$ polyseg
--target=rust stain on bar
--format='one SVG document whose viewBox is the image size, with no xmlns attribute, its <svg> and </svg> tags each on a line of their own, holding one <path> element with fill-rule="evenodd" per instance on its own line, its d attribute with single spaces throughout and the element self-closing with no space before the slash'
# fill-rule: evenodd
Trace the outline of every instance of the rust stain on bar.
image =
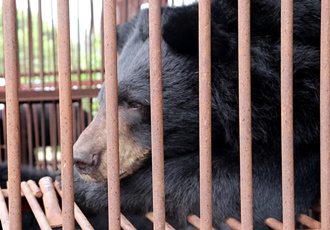
<svg viewBox="0 0 330 230">
<path fill-rule="evenodd" d="M 321 208 L 321 223 L 322 229 L 330 229 L 330 70 L 329 68 L 330 62 L 330 1 L 329 0 L 323 0 L 321 8 L 321 61 L 320 66 L 321 70 L 320 83 L 320 133 L 321 143 L 320 147 L 321 151 Z"/>
<path fill-rule="evenodd" d="M 239 122 L 240 144 L 240 175 L 241 197 L 241 228 L 245 230 L 253 230 L 253 208 L 252 173 L 252 145 L 251 122 L 251 74 L 250 35 L 250 0 L 240 0 L 238 3 L 238 41 L 239 51 L 238 55 L 239 69 Z"/>
<path fill-rule="evenodd" d="M 211 0 L 199 2 L 199 75 L 199 107 L 200 149 L 200 199 L 200 210 L 200 223 L 201 229 L 212 229 L 212 181 L 211 136 L 211 19 Z"/>
<path fill-rule="evenodd" d="M 161 15 L 160 0 L 149 0 L 149 29 L 150 51 L 150 89 L 151 111 L 151 132 L 152 154 L 152 172 L 153 194 L 153 206 L 154 230 L 160 230 L 165 228 L 165 213 L 164 166 L 164 157 L 163 134 L 163 111 L 162 88 L 162 65 L 161 34 Z"/>
<path fill-rule="evenodd" d="M 6 1 L 3 1 L 3 20 L 4 42 L 5 59 L 6 93 L 6 108 L 7 126 L 6 130 L 9 135 L 7 136 L 8 160 L 8 188 L 10 196 L 9 199 L 9 228 L 12 229 L 18 230 L 22 229 L 21 198 L 20 184 L 21 180 L 20 169 L 20 138 L 19 115 L 18 92 L 18 60 L 17 49 L 18 47 L 16 31 L 17 33 L 16 20 L 16 7 L 15 0 L 10 0 Z"/>
<path fill-rule="evenodd" d="M 120 193 L 119 170 L 119 155 L 118 132 L 118 97 L 117 66 L 116 32 L 116 1 L 112 0 L 104 1 L 104 10 L 103 8 L 104 16 L 104 52 L 106 88 L 106 112 L 107 120 L 106 124 L 108 132 L 107 133 L 107 150 L 108 184 L 109 220 L 109 229 L 120 229 Z"/>
<path fill-rule="evenodd" d="M 282 151 L 282 172 L 283 214 L 283 229 L 295 229 L 294 202 L 294 168 L 293 145 L 293 1 L 281 0 L 281 7 L 281 129 Z"/>
<path fill-rule="evenodd" d="M 60 111 L 60 124 L 61 128 L 60 132 L 61 146 L 61 151 L 62 155 L 61 159 L 62 187 L 63 193 L 64 195 L 62 199 L 62 213 L 63 229 L 74 229 L 74 203 L 73 170 L 73 152 L 72 148 L 73 144 L 72 135 L 72 125 L 73 121 L 72 116 L 71 73 L 70 41 L 69 8 L 69 0 L 58 0 L 57 4 L 58 18 L 58 57 L 59 79 L 59 89 Z"/>
</svg>

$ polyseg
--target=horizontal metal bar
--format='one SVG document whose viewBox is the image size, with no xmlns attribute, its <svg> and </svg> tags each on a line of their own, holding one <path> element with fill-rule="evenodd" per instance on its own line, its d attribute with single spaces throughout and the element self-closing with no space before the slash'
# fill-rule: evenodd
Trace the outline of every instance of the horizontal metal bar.
<svg viewBox="0 0 330 230">
<path fill-rule="evenodd" d="M 20 103 L 27 102 L 36 102 L 57 101 L 59 100 L 59 92 L 60 91 L 57 90 L 53 91 L 19 91 L 18 94 L 19 99 L 18 99 Z M 84 98 L 88 98 L 97 97 L 99 90 L 100 89 L 79 89 L 77 90 L 72 90 L 72 100 L 76 100 Z M 5 103 L 5 92 L 0 92 L 0 103 Z"/>
</svg>

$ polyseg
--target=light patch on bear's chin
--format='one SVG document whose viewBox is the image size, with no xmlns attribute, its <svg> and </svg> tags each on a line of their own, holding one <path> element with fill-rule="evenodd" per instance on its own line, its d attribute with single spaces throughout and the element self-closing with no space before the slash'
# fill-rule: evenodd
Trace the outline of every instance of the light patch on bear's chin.
<svg viewBox="0 0 330 230">
<path fill-rule="evenodd" d="M 144 148 L 138 144 L 139 142 L 132 133 L 131 128 L 125 119 L 125 116 L 119 116 L 119 152 L 120 170 L 119 174 L 121 179 L 131 174 L 135 171 L 140 168 L 142 163 L 147 157 L 150 153 L 150 148 Z"/>
</svg>

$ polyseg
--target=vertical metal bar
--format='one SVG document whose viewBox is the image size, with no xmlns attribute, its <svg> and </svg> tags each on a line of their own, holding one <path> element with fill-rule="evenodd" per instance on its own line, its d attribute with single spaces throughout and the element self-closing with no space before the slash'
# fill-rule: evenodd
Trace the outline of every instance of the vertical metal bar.
<svg viewBox="0 0 330 230">
<path fill-rule="evenodd" d="M 93 118 L 93 98 L 88 98 L 87 102 L 88 101 L 87 105 L 88 103 L 88 112 L 89 110 L 87 117 L 88 115 L 87 123 L 85 127 L 89 124 L 90 124 Z"/>
<path fill-rule="evenodd" d="M 10 0 L 6 1 L 3 1 L 3 15 L 4 37 L 5 65 L 6 87 L 5 85 L 6 95 L 7 128 L 8 138 L 7 146 L 8 160 L 8 188 L 10 196 L 9 197 L 9 223 L 10 229 L 18 230 L 22 229 L 21 199 L 20 184 L 21 179 L 20 170 L 20 136 L 18 92 L 18 62 L 17 47 L 18 43 L 17 41 L 16 12 L 16 7 L 15 0 Z"/>
<path fill-rule="evenodd" d="M 4 109 L 0 110 L 0 119 L 1 117 L 0 122 L 0 162 L 2 162 L 2 157 L 5 152 L 5 150 L 3 153 L 2 149 L 5 145 L 4 143 L 6 142 L 2 142 L 2 140 L 4 137 L 4 135 L 3 135 L 5 131 L 4 130 L 4 125 L 3 127 L 1 123 L 3 122 L 2 112 L 3 114 L 3 110 Z M 4 104 L 0 104 L 1 107 Z"/>
<path fill-rule="evenodd" d="M 320 122 L 321 152 L 321 210 L 322 208 L 321 217 L 321 223 L 322 229 L 330 229 L 330 161 L 330 70 L 329 68 L 330 62 L 330 0 L 322 0 L 321 21 L 321 60 L 320 95 Z"/>
<path fill-rule="evenodd" d="M 26 118 L 24 115 L 26 112 L 26 104 L 19 104 L 20 118 L 19 117 L 20 131 L 20 141 L 21 147 L 20 151 L 21 159 L 21 164 L 26 164 L 27 160 L 27 151 L 28 149 L 24 146 L 27 146 L 27 131 L 26 133 L 27 127 Z"/>
<path fill-rule="evenodd" d="M 40 113 L 41 131 L 41 142 L 43 158 L 42 164 L 42 168 L 45 169 L 47 167 L 46 156 L 46 138 L 45 140 L 46 132 L 46 126 L 45 122 L 46 118 L 45 113 L 45 103 L 43 102 L 41 102 L 40 107 Z"/>
<path fill-rule="evenodd" d="M 107 152 L 108 184 L 109 222 L 109 229 L 120 229 L 120 193 L 119 170 L 119 164 L 118 121 L 118 94 L 117 69 L 116 26 L 116 0 L 105 0 L 103 9 L 104 15 L 104 47 L 106 90 L 106 108 L 107 120 L 106 124 L 108 132 L 107 135 Z"/>
<path fill-rule="evenodd" d="M 128 13 L 128 9 L 129 5 L 128 0 L 124 0 L 124 9 L 125 7 L 124 12 L 125 10 L 124 14 L 125 22 L 128 21 L 129 18 Z"/>
<path fill-rule="evenodd" d="M 103 18 L 104 16 L 104 12 L 102 8 L 102 11 L 101 16 L 102 14 L 101 23 L 101 61 L 102 61 L 101 65 L 102 81 L 104 82 L 105 75 L 104 71 L 105 73 L 105 65 L 104 61 L 105 63 L 104 51 L 103 53 L 104 49 L 104 22 Z M 89 122 L 90 124 L 90 121 Z"/>
<path fill-rule="evenodd" d="M 29 47 L 28 45 L 29 55 L 29 76 L 28 81 L 29 79 L 28 88 L 29 89 L 31 89 L 33 87 L 32 83 L 32 79 L 34 76 L 34 67 L 33 63 L 34 59 L 33 46 L 33 36 L 32 31 L 33 33 L 32 27 L 33 29 L 32 22 L 32 16 L 31 11 L 30 0 L 28 0 L 28 39 Z"/>
<path fill-rule="evenodd" d="M 151 132 L 152 154 L 152 172 L 153 194 L 153 203 L 154 229 L 165 229 L 165 213 L 164 166 L 164 157 L 163 134 L 163 111 L 162 88 L 162 65 L 161 34 L 161 15 L 160 0 L 149 0 L 149 25 L 150 57 L 150 89 L 151 111 Z"/>
<path fill-rule="evenodd" d="M 199 116 L 200 138 L 200 219 L 201 229 L 212 229 L 212 165 L 211 120 L 211 1 L 209 0 L 199 2 Z"/>
<path fill-rule="evenodd" d="M 282 151 L 282 185 L 283 201 L 282 199 L 283 207 L 283 229 L 295 229 L 294 204 L 294 172 L 293 149 L 293 1 L 283 0 L 281 2 L 281 129 Z"/>
<path fill-rule="evenodd" d="M 26 29 L 25 16 L 25 12 L 23 11 L 21 12 L 21 16 L 22 22 L 21 20 L 22 26 L 22 33 L 23 39 L 22 43 L 23 59 L 23 64 L 24 72 L 23 70 L 25 77 L 24 75 L 25 84 L 26 86 L 27 78 L 27 62 L 26 45 L 25 39 L 26 37 Z M 19 86 L 21 89 L 21 83 L 19 80 Z M 21 77 L 23 77 L 22 75 Z"/>
<path fill-rule="evenodd" d="M 79 122 L 77 125 L 77 111 L 75 107 L 76 107 L 74 103 L 72 107 L 73 121 L 74 121 L 73 124 L 73 140 L 76 140 L 77 138 L 77 131 L 79 124 Z"/>
<path fill-rule="evenodd" d="M 89 66 L 88 64 L 89 70 L 89 80 L 88 84 L 89 88 L 91 88 L 93 83 L 93 71 L 92 73 L 93 64 L 92 66 L 93 61 L 93 57 L 92 52 L 93 54 L 94 38 L 94 17 L 93 6 L 93 2 L 94 1 L 90 0 L 90 12 L 91 16 L 90 29 L 88 35 L 88 41 L 89 59 Z"/>
<path fill-rule="evenodd" d="M 81 98 L 78 102 L 78 108 L 77 106 L 78 112 L 78 118 L 79 118 L 78 120 L 80 121 L 79 124 L 77 131 L 77 135 L 81 135 L 79 134 L 84 130 L 87 125 L 85 122 L 86 121 L 85 116 L 85 110 L 83 109 L 82 102 L 83 102 Z"/>
<path fill-rule="evenodd" d="M 49 103 L 49 121 L 50 139 L 50 144 L 52 148 L 53 157 L 51 162 L 53 170 L 56 171 L 57 169 L 57 142 L 56 144 L 57 135 L 56 137 L 57 131 L 57 126 L 55 121 L 57 116 L 56 107 L 55 101 L 51 101 L 53 102 Z"/>
<path fill-rule="evenodd" d="M 54 88 L 57 89 L 58 89 L 57 78 L 56 73 L 57 67 L 56 58 L 58 54 L 57 52 L 56 54 L 56 47 L 55 30 L 55 26 L 53 12 L 53 0 L 51 0 L 51 10 L 52 26 L 52 40 L 51 38 L 52 42 L 53 58 L 53 63 L 54 79 Z"/>
<path fill-rule="evenodd" d="M 59 89 L 60 111 L 60 120 L 61 130 L 60 134 L 61 138 L 61 151 L 62 155 L 61 160 L 61 168 L 63 181 L 62 182 L 62 189 L 63 193 L 62 204 L 62 211 L 63 229 L 74 229 L 74 209 L 73 166 L 73 152 L 72 148 L 73 144 L 72 135 L 72 103 L 71 80 L 71 71 L 70 42 L 69 4 L 69 0 L 58 0 L 57 4 L 58 16 L 58 56 L 59 78 Z"/>
<path fill-rule="evenodd" d="M 239 82 L 239 122 L 240 144 L 240 169 L 241 203 L 241 225 L 244 230 L 253 229 L 253 205 L 252 182 L 252 146 L 251 123 L 251 72 L 250 37 L 250 0 L 238 0 L 238 42 Z"/>
<path fill-rule="evenodd" d="M 60 136 L 61 132 L 60 119 L 60 112 L 59 103 L 56 103 L 55 107 L 56 113 L 56 122 L 58 130 L 57 131 L 57 142 L 59 146 L 61 142 L 61 134 Z"/>
<path fill-rule="evenodd" d="M 32 122 L 32 118 L 31 103 L 27 103 L 26 110 L 26 117 L 27 129 L 28 147 L 28 158 L 29 166 L 32 167 L 33 163 L 33 139 Z"/>
<path fill-rule="evenodd" d="M 39 51 L 39 74 L 41 81 L 41 87 L 43 91 L 45 86 L 44 75 L 44 64 L 43 47 L 43 34 L 42 17 L 42 9 L 41 0 L 38 0 L 38 33 Z"/>
<path fill-rule="evenodd" d="M 39 134 L 39 126 L 38 115 L 38 111 L 37 104 L 33 104 L 32 106 L 33 114 L 34 131 L 35 141 L 35 147 L 37 150 L 36 164 L 39 168 L 39 162 L 40 164 L 38 157 L 39 159 L 39 149 L 40 145 Z"/>
<path fill-rule="evenodd" d="M 78 14 L 77 21 L 77 71 L 78 87 L 80 90 L 81 86 L 81 48 L 80 31 L 80 1 L 77 1 L 77 16 Z"/>
<path fill-rule="evenodd" d="M 2 114 L 4 133 L 4 144 L 6 147 L 5 151 L 5 155 L 4 160 L 7 161 L 8 161 L 8 149 L 7 134 L 7 127 L 6 123 L 7 125 L 6 113 L 7 115 L 6 111 L 6 107 L 5 106 L 2 112 Z"/>
</svg>

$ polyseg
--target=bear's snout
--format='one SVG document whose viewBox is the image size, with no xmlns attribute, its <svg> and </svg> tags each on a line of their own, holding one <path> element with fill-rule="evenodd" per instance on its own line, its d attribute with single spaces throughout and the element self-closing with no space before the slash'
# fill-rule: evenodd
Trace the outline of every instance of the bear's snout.
<svg viewBox="0 0 330 230">
<path fill-rule="evenodd" d="M 98 180 L 100 176 L 103 180 L 102 172 L 100 175 L 100 170 L 100 165 L 106 165 L 106 158 L 100 156 L 105 152 L 106 146 L 106 136 L 104 133 L 104 117 L 99 112 L 94 119 L 89 125 L 81 134 L 76 142 L 73 147 L 73 158 L 76 169 L 81 174 L 87 175 L 97 180 Z M 105 162 L 101 162 L 103 158 Z"/>
<path fill-rule="evenodd" d="M 84 156 L 82 157 L 78 155 L 80 154 L 75 154 L 74 161 L 75 166 L 79 173 L 84 174 L 92 174 L 95 169 L 99 163 L 99 155 L 97 154 L 84 154 Z"/>
</svg>

